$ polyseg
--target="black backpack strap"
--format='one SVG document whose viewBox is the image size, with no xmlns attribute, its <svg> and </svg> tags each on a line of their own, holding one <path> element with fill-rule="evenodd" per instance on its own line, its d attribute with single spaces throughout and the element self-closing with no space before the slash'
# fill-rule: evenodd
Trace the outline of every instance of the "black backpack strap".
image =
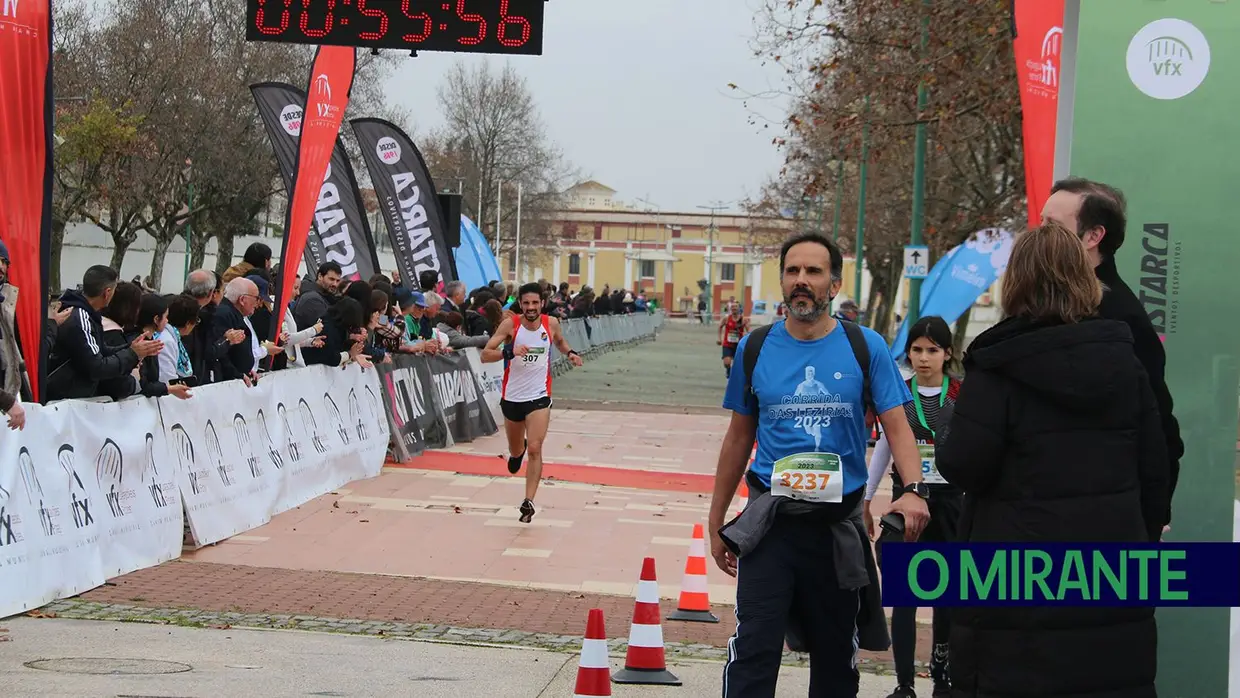
<svg viewBox="0 0 1240 698">
<path fill-rule="evenodd" d="M 756 416 L 759 405 L 753 387 L 753 376 L 762 346 L 773 325 L 765 325 L 749 332 L 742 358 L 745 381 L 745 397 L 748 404 Z"/>
<path fill-rule="evenodd" d="M 852 322 L 844 320 L 839 320 L 843 327 L 855 357 L 861 369 L 863 385 L 862 390 L 862 399 L 866 410 L 873 411 L 877 414 L 872 398 L 871 390 L 870 367 L 871 360 L 869 348 L 860 326 Z"/>
</svg>

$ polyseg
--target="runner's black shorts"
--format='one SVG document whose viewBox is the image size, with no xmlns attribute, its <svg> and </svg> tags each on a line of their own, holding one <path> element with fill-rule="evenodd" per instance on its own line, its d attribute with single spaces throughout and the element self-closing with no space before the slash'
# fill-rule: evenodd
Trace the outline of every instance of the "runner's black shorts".
<svg viewBox="0 0 1240 698">
<path fill-rule="evenodd" d="M 524 402 L 514 402 L 502 399 L 500 402 L 501 410 L 505 420 L 513 422 L 524 422 L 528 415 L 539 410 L 548 409 L 552 406 L 552 399 L 549 395 L 535 400 Z"/>
<path fill-rule="evenodd" d="M 730 358 L 735 357 L 736 351 L 737 346 L 730 346 L 724 345 L 722 348 L 722 358 Z"/>
</svg>

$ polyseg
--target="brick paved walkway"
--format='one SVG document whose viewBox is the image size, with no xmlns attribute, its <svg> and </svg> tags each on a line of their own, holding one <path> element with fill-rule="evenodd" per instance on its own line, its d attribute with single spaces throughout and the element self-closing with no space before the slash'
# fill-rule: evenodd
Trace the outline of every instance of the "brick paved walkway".
<svg viewBox="0 0 1240 698">
<path fill-rule="evenodd" d="M 340 630 L 374 621 L 522 631 L 526 633 L 580 637 L 590 608 L 603 608 L 611 636 L 625 639 L 633 610 L 633 598 L 405 577 L 225 565 L 197 562 L 175 561 L 127 575 L 78 597 L 83 602 L 157 609 L 199 609 L 212 612 L 342 619 Z M 667 600 L 662 604 L 666 642 L 723 648 L 736 625 L 731 607 L 715 606 L 712 611 L 722 620 L 717 624 L 673 622 L 665 620 L 676 604 Z M 919 627 L 918 660 L 929 661 L 929 627 Z M 890 661 L 889 653 L 861 653 L 869 665 L 884 666 Z"/>
</svg>

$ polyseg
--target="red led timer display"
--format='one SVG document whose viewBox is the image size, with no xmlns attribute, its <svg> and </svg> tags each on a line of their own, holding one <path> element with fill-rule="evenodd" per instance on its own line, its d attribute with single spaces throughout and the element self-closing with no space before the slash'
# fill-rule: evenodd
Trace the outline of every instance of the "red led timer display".
<svg viewBox="0 0 1240 698">
<path fill-rule="evenodd" d="M 247 40 L 258 41 L 435 51 L 542 55 L 544 0 L 247 0 Z"/>
</svg>

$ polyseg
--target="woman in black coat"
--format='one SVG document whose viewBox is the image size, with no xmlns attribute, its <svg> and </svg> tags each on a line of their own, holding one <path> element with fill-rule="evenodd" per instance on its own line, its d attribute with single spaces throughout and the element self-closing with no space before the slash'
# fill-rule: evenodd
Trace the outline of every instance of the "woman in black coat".
<svg viewBox="0 0 1240 698">
<path fill-rule="evenodd" d="M 1016 244 L 1003 280 L 1002 301 L 1007 318 L 975 339 L 964 359 L 966 373 L 948 430 L 941 437 L 935 454 L 940 474 L 967 492 L 960 524 L 961 540 L 971 542 L 1101 542 L 1144 543 L 1158 541 L 1169 510 L 1169 463 L 1154 395 L 1125 323 L 1095 318 L 1102 291 L 1077 237 L 1053 223 L 1023 234 Z M 953 697 L 1155 698 L 1157 627 L 1152 607 L 975 607 L 954 609 L 949 645 Z"/>
<path fill-rule="evenodd" d="M 363 353 L 365 346 L 367 315 L 360 304 L 351 297 L 340 298 L 329 310 L 324 320 L 321 336 L 324 340 L 321 346 L 306 345 L 300 350 L 307 365 L 343 366 L 353 360 L 365 366 L 371 365 Z"/>
</svg>

